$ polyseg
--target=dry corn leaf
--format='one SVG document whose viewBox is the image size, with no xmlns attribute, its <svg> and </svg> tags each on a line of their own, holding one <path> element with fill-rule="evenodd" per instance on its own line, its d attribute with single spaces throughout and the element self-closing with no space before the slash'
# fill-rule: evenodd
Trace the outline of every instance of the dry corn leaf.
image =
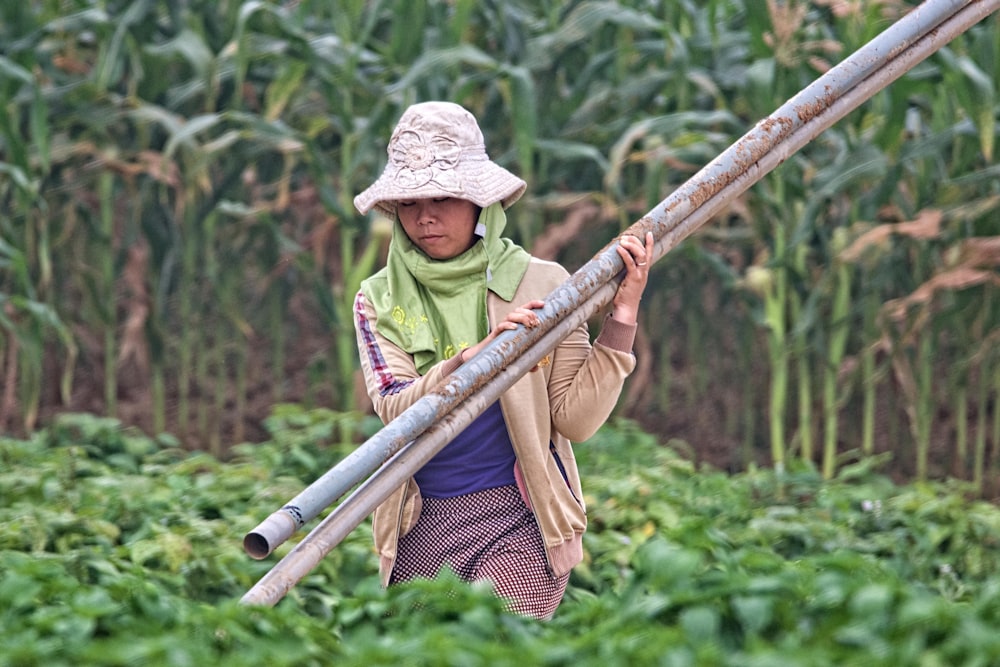
<svg viewBox="0 0 1000 667">
<path fill-rule="evenodd" d="M 889 317 L 898 320 L 905 316 L 910 306 L 917 305 L 925 305 L 931 302 L 937 292 L 941 290 L 959 290 L 986 283 L 1000 284 L 1000 277 L 995 272 L 973 268 L 968 266 L 961 266 L 954 269 L 937 274 L 926 281 L 910 294 L 904 297 L 886 302 L 884 308 Z"/>
<path fill-rule="evenodd" d="M 841 252 L 840 257 L 843 261 L 850 263 L 856 262 L 868 248 L 886 245 L 893 234 L 919 239 L 928 239 L 937 238 L 940 234 L 940 229 L 943 216 L 941 210 L 931 209 L 925 209 L 920 212 L 916 220 L 897 223 L 879 225 L 867 231 L 853 241 L 851 245 Z"/>
</svg>

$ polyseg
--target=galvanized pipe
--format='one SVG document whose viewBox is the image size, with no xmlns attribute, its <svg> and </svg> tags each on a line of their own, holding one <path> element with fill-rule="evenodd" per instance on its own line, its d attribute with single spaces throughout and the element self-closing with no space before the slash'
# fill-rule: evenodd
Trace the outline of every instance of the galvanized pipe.
<svg viewBox="0 0 1000 667">
<path fill-rule="evenodd" d="M 493 380 L 442 417 L 415 440 L 407 444 L 334 509 L 244 596 L 242 602 L 253 604 L 275 604 L 378 506 L 390 494 L 399 487 L 495 400 L 514 382 L 528 371 L 563 338 L 613 296 L 620 278 L 607 285 L 601 288 L 576 310 L 497 374 Z"/>
<path fill-rule="evenodd" d="M 506 332 L 428 395 L 417 402 L 246 537 L 243 545 L 252 556 L 261 558 L 367 476 L 371 475 L 245 595 L 242 601 L 249 604 L 274 604 L 387 497 L 561 340 L 611 299 L 621 279 L 622 263 L 611 243 L 546 299 L 539 327 Z M 964 2 L 928 0 L 783 105 L 627 230 L 639 236 L 651 230 L 656 240 L 653 262 L 708 221 L 721 208 L 827 128 L 952 39 L 1000 8 L 1000 0 Z"/>
</svg>

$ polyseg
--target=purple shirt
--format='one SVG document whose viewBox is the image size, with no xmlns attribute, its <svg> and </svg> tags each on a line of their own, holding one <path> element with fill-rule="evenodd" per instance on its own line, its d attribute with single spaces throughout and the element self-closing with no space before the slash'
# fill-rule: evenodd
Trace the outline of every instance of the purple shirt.
<svg viewBox="0 0 1000 667">
<path fill-rule="evenodd" d="M 500 407 L 497 401 L 439 452 L 414 476 L 424 497 L 445 498 L 516 483 L 514 476 L 515 457 Z M 371 323 L 365 315 L 365 296 L 359 290 L 355 302 L 355 314 L 358 331 L 379 392 L 383 396 L 397 393 L 406 389 L 413 383 L 413 379 L 399 380 L 392 374 L 379 348 Z"/>
<path fill-rule="evenodd" d="M 419 470 L 414 476 L 423 496 L 433 498 L 447 498 L 501 486 L 515 484 L 514 472 L 515 456 L 499 403 L 495 402 Z"/>
</svg>

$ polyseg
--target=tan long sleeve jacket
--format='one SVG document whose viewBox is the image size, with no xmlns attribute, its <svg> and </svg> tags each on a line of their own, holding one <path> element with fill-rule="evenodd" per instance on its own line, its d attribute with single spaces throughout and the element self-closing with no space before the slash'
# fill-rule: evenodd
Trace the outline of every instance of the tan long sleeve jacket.
<svg viewBox="0 0 1000 667">
<path fill-rule="evenodd" d="M 636 366 L 631 350 L 636 328 L 607 318 L 592 346 L 586 324 L 577 328 L 542 362 L 538 371 L 525 374 L 500 397 L 500 404 L 517 460 L 516 474 L 522 494 L 534 513 L 541 530 L 550 567 L 556 577 L 566 573 L 583 558 L 582 536 L 586 528 L 586 510 L 571 441 L 581 442 L 592 436 L 609 416 L 617 402 L 625 379 Z M 460 354 L 432 366 L 423 377 L 417 373 L 411 356 L 375 332 L 376 314 L 370 303 L 359 294 L 356 314 L 368 319 L 375 341 L 366 341 L 358 328 L 359 353 L 367 389 L 377 415 L 387 424 L 460 366 Z M 374 540 L 380 559 L 380 575 L 387 586 L 396 557 L 398 539 L 414 525 L 420 514 L 421 496 L 412 478 L 376 508 L 373 526 Z M 557 263 L 533 259 L 511 303 L 488 291 L 487 306 L 490 327 L 504 319 L 510 310 L 533 299 L 543 299 L 568 278 L 566 270 Z M 414 381 L 399 393 L 382 395 L 379 388 L 388 372 L 395 382 Z M 371 355 L 375 350 L 385 362 L 376 370 Z"/>
</svg>

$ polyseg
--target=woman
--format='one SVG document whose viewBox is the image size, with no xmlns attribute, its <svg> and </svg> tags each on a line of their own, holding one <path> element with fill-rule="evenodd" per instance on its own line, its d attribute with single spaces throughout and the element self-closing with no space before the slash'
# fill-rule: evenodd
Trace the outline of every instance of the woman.
<svg viewBox="0 0 1000 667">
<path fill-rule="evenodd" d="M 489 580 L 514 612 L 549 619 L 562 599 L 572 567 L 581 560 L 586 517 L 578 472 L 570 442 L 587 440 L 608 417 L 635 362 L 632 351 L 639 301 L 647 280 L 646 264 L 654 249 L 649 233 L 644 244 L 634 236 L 622 236 L 618 249 L 627 270 L 597 340 L 591 345 L 586 324 L 578 328 L 381 505 L 375 511 L 373 532 L 385 586 L 420 577 L 432 578 L 446 565 L 467 581 Z M 387 424 L 504 331 L 537 325 L 541 299 L 570 277 L 560 265 L 537 259 L 502 235 L 506 221 L 504 210 L 524 194 L 525 182 L 488 159 L 477 120 L 464 108 L 444 101 L 412 105 L 399 120 L 388 146 L 389 163 L 377 181 L 354 199 L 362 215 L 374 208 L 396 222 L 385 268 L 363 282 L 354 306 L 361 367 L 376 414 Z"/>
</svg>

